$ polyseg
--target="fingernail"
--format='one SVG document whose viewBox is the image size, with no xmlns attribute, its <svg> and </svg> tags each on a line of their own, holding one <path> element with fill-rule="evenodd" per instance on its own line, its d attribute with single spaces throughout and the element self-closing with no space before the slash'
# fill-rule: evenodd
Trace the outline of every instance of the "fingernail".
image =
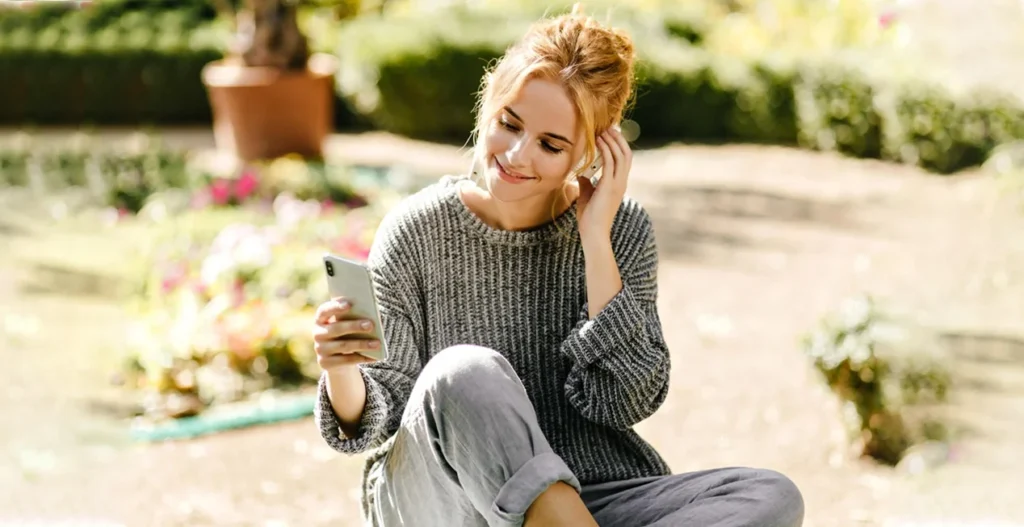
<svg viewBox="0 0 1024 527">
<path fill-rule="evenodd" d="M 348 308 L 349 306 L 349 302 L 347 301 L 341 301 L 338 305 L 342 308 Z"/>
<path fill-rule="evenodd" d="M 368 321 L 365 321 L 361 323 L 361 327 L 364 329 L 369 329 L 372 327 L 372 323 Z"/>
<path fill-rule="evenodd" d="M 377 341 L 373 341 L 369 342 L 369 347 L 372 348 L 378 348 L 379 346 L 379 342 Z"/>
</svg>

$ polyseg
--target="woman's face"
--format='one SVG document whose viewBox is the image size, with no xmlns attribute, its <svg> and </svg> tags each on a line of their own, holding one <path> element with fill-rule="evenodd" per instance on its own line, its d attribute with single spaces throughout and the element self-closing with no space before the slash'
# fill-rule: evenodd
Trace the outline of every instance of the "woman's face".
<svg viewBox="0 0 1024 527">
<path fill-rule="evenodd" d="M 488 189 L 492 196 L 501 202 L 513 202 L 536 197 L 548 196 L 562 190 L 571 169 L 576 166 L 584 150 L 582 135 L 574 106 L 565 89 L 559 83 L 538 79 L 533 79 L 526 82 L 516 98 L 507 106 L 499 110 L 498 115 L 485 131 L 485 178 Z"/>
</svg>

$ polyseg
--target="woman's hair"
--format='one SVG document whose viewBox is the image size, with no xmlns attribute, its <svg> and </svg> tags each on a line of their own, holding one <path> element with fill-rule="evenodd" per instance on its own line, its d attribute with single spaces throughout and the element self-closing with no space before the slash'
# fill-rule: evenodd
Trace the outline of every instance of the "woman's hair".
<svg viewBox="0 0 1024 527">
<path fill-rule="evenodd" d="M 596 134 L 621 121 L 623 113 L 632 96 L 635 52 L 631 38 L 624 31 L 608 28 L 583 13 L 577 3 L 571 13 L 535 23 L 517 43 L 508 49 L 504 55 L 484 77 L 479 95 L 474 137 L 477 148 L 482 148 L 482 138 L 487 128 L 505 106 L 513 100 L 527 81 L 538 78 L 560 83 L 568 92 L 585 133 L 584 166 L 592 162 L 596 155 Z"/>
</svg>

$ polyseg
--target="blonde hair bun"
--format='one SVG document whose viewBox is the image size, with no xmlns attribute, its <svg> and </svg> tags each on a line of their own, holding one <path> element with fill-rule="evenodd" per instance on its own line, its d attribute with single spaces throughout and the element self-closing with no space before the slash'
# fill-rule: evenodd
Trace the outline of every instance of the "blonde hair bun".
<svg viewBox="0 0 1024 527">
<path fill-rule="evenodd" d="M 484 77 L 479 99 L 475 133 L 478 146 L 483 132 L 504 106 L 511 102 L 529 79 L 540 78 L 559 82 L 564 86 L 575 105 L 587 141 L 585 157 L 587 165 L 593 160 L 596 150 L 594 140 L 596 133 L 620 122 L 633 93 L 635 52 L 633 41 L 626 31 L 609 27 L 584 13 L 581 3 L 575 3 L 570 13 L 540 20 L 532 25 L 518 42 L 512 46 Z"/>
</svg>

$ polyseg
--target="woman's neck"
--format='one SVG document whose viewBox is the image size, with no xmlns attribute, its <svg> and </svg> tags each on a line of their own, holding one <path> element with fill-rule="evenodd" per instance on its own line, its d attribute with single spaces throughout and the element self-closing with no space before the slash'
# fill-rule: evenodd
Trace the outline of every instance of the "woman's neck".
<svg viewBox="0 0 1024 527">
<path fill-rule="evenodd" d="M 546 196 L 540 196 L 526 200 L 506 204 L 496 199 L 485 189 L 474 184 L 470 186 L 461 187 L 461 193 L 465 204 L 488 225 L 501 230 L 516 231 L 527 230 L 549 222 L 566 211 L 571 205 L 578 194 L 578 187 L 572 185 Z"/>
</svg>

